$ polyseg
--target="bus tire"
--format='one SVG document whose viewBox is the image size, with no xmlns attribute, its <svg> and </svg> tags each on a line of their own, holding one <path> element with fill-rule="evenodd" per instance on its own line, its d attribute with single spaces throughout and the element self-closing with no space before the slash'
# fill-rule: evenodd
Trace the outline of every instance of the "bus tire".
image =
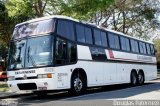
<svg viewBox="0 0 160 106">
<path fill-rule="evenodd" d="M 82 94 L 85 90 L 86 89 L 85 84 L 86 86 L 85 82 L 86 83 L 84 79 L 80 73 L 78 72 L 79 73 L 74 73 L 71 79 L 71 89 L 70 93 L 74 95 L 78 95 Z"/>
<path fill-rule="evenodd" d="M 139 71 L 138 74 L 138 85 L 143 85 L 144 84 L 144 80 L 145 80 L 143 71 Z"/>
<path fill-rule="evenodd" d="M 130 81 L 131 85 L 132 86 L 136 86 L 138 84 L 138 80 L 136 71 L 132 71 L 131 74 L 131 80 L 130 78 L 131 82 Z"/>
</svg>

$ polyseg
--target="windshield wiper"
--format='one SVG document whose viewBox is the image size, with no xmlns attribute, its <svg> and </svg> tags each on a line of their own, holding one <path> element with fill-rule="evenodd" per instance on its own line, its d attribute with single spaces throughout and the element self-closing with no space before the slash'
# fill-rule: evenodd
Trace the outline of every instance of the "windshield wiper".
<svg viewBox="0 0 160 106">
<path fill-rule="evenodd" d="M 29 58 L 31 61 L 32 66 L 36 67 L 37 66 L 33 58 L 30 54 L 30 47 L 29 45 L 28 50 L 27 56 L 28 58 L 27 57 L 29 63 Z"/>
</svg>

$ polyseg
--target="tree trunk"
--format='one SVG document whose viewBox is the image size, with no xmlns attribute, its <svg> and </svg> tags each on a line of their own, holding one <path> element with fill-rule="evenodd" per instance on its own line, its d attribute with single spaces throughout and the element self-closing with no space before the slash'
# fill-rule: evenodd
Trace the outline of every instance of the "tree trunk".
<svg viewBox="0 0 160 106">
<path fill-rule="evenodd" d="M 125 11 L 122 12 L 123 20 L 123 28 L 122 32 L 125 33 L 126 21 L 126 16 Z"/>
<path fill-rule="evenodd" d="M 44 12 L 46 5 L 48 1 L 49 0 L 45 0 L 44 4 L 42 0 L 37 0 L 34 5 L 34 8 L 36 12 L 37 17 L 43 17 L 44 16 Z"/>
</svg>

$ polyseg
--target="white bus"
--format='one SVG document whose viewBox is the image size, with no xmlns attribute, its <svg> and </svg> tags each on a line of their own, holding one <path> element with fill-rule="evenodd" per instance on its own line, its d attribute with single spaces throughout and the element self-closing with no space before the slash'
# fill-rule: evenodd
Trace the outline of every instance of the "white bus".
<svg viewBox="0 0 160 106">
<path fill-rule="evenodd" d="M 142 85 L 146 81 L 156 79 L 157 73 L 155 51 L 153 43 L 137 39 L 118 32 L 99 27 L 98 26 L 83 22 L 64 16 L 53 16 L 49 17 L 46 17 L 35 19 L 25 22 L 19 24 L 15 26 L 15 30 L 11 39 L 9 56 L 8 67 L 8 84 L 9 88 L 13 91 L 32 91 L 39 95 L 46 94 L 43 92 L 62 90 L 69 90 L 75 94 L 79 94 L 83 92 L 86 88 L 107 85 L 127 83 L 130 83 L 134 86 L 138 85 Z"/>
</svg>

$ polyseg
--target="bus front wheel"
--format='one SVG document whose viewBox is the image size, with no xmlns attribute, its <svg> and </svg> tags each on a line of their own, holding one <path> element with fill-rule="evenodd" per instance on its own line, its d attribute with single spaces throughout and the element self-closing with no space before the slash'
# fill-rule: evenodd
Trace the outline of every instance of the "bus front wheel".
<svg viewBox="0 0 160 106">
<path fill-rule="evenodd" d="M 85 81 L 81 74 L 79 73 L 74 73 L 71 79 L 71 89 L 70 93 L 75 95 L 79 95 L 83 93 L 84 92 L 86 87 L 85 86 Z"/>
</svg>

